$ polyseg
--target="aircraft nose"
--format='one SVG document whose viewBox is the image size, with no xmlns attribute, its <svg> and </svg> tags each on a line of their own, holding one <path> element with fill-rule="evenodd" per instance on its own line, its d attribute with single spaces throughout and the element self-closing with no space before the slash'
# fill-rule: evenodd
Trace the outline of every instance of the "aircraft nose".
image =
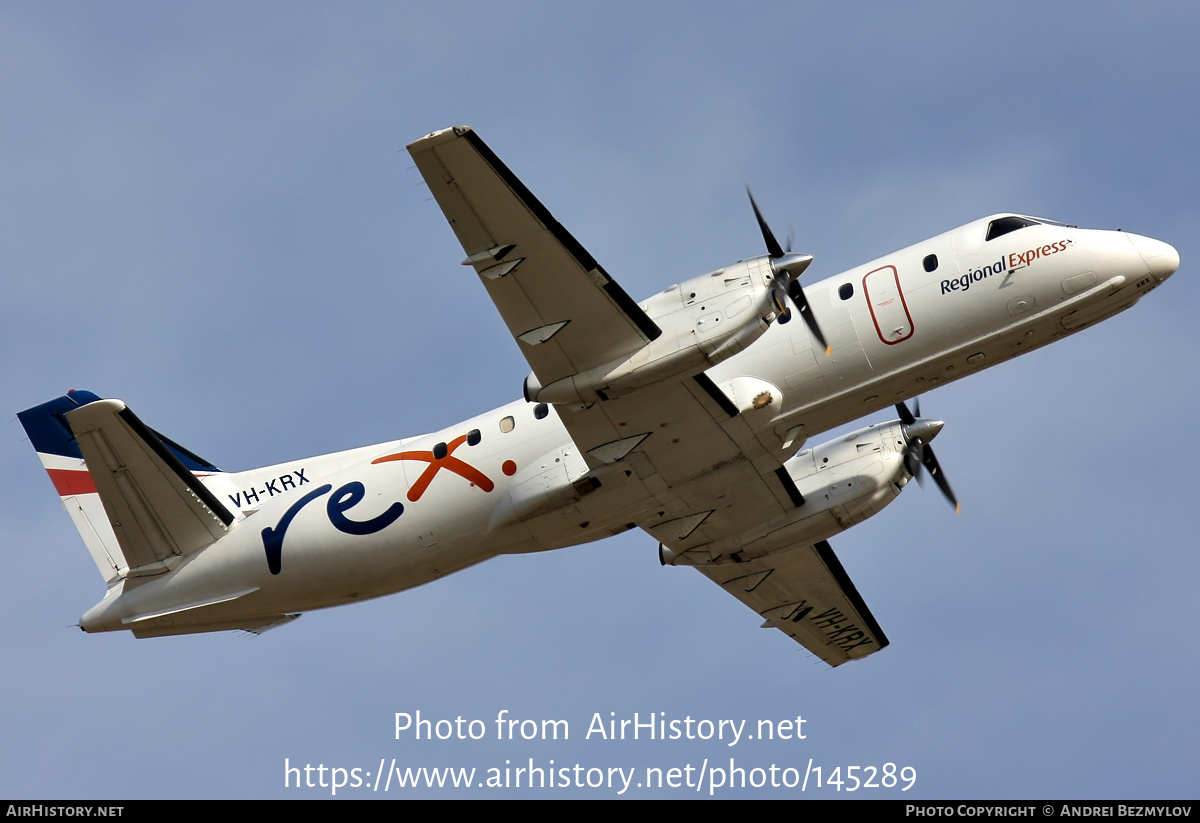
<svg viewBox="0 0 1200 823">
<path fill-rule="evenodd" d="M 1180 258 L 1176 249 L 1169 244 L 1150 238 L 1134 234 L 1127 235 L 1131 242 L 1149 268 L 1151 274 L 1161 282 L 1176 271 L 1180 263 Z"/>
</svg>

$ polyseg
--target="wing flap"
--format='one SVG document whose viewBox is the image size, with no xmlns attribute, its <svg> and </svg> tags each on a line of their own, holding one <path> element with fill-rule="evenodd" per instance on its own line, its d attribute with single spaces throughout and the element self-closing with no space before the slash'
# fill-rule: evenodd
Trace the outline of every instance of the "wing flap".
<svg viewBox="0 0 1200 823">
<path fill-rule="evenodd" d="M 630 356 L 661 334 L 661 330 L 471 129 L 460 127 L 436 132 L 409 145 L 409 151 L 468 257 L 463 263 L 475 268 L 542 386 Z"/>
<path fill-rule="evenodd" d="M 702 567 L 697 569 L 763 617 L 764 626 L 779 629 L 831 666 L 863 658 L 886 647 L 889 642 L 828 543 L 822 541 L 814 545 L 799 547 L 745 563 Z"/>
<path fill-rule="evenodd" d="M 196 553 L 221 537 L 234 519 L 224 505 L 185 467 L 178 457 L 119 400 L 99 400 L 67 412 L 65 416 L 79 446 L 132 577 L 166 572 L 174 559 Z"/>
</svg>

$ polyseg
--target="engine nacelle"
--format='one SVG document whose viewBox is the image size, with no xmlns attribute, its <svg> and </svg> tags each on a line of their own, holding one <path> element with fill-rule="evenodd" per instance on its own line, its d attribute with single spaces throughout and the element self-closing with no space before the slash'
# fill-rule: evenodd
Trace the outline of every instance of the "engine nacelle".
<svg viewBox="0 0 1200 823">
<path fill-rule="evenodd" d="M 630 356 L 542 386 L 533 373 L 525 379 L 524 390 L 526 400 L 550 403 L 589 403 L 606 400 L 663 380 L 685 378 L 702 372 L 745 349 L 765 332 L 778 313 L 771 291 L 776 277 L 767 257 L 738 263 L 671 287 L 640 304 L 643 310 L 657 323 L 663 334 Z"/>
<path fill-rule="evenodd" d="M 677 565 L 718 565 L 745 562 L 777 552 L 815 543 L 837 534 L 883 510 L 900 492 L 911 478 L 903 462 L 907 444 L 900 420 L 869 426 L 799 453 L 783 465 L 803 497 L 805 503 L 786 517 L 773 520 L 755 529 L 677 555 L 664 548 L 661 553 L 665 562 Z"/>
</svg>

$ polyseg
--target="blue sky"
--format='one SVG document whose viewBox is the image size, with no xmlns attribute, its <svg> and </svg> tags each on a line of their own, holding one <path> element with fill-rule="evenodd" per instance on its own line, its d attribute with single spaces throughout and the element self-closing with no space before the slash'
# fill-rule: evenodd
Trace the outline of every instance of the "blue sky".
<svg viewBox="0 0 1200 823">
<path fill-rule="evenodd" d="M 0 795 L 42 797 L 325 797 L 329 790 L 284 790 L 284 760 L 373 771 L 382 758 L 413 766 L 569 765 L 671 768 L 735 760 L 740 767 L 912 765 L 918 782 L 906 795 L 876 789 L 856 797 L 1194 797 L 1200 612 L 1194 530 L 1196 298 L 1198 12 L 1180 3 L 1023 4 L 928 4 L 832 10 L 808 5 L 460 3 L 2 4 L 0 9 L 0 257 L 7 297 L 0 304 L 0 392 L 12 414 L 75 387 L 124 399 L 145 421 L 224 468 L 237 470 L 437 429 L 515 398 L 527 369 L 402 147 L 415 137 L 468 122 L 635 298 L 762 249 L 742 188 L 749 183 L 778 231 L 791 222 L 815 280 L 990 213 L 1011 210 L 1158 237 L 1181 251 L 1181 272 L 1126 315 L 922 398 L 922 409 L 947 421 L 937 453 L 965 508 L 957 517 L 937 494 L 912 488 L 884 513 L 831 542 L 893 643 L 870 660 L 829 671 L 693 571 L 658 567 L 653 540 L 639 533 L 556 553 L 500 558 L 417 590 L 305 618 L 256 639 L 230 634 L 144 641 L 71 628 L 104 588 L 13 415 L 3 445 L 8 594 L 0 601 L 6 662 L 0 723 Z M 806 721 L 804 741 L 585 741 L 593 714 Z M 395 712 L 431 717 L 567 719 L 568 742 L 395 740 Z M 694 797 L 693 790 L 632 790 L 633 796 Z M 768 789 L 719 792 L 719 796 L 768 796 Z"/>
</svg>

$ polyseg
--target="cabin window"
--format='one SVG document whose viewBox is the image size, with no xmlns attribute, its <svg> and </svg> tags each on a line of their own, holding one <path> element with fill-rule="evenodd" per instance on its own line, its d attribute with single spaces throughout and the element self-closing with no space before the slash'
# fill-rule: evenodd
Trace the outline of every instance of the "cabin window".
<svg viewBox="0 0 1200 823">
<path fill-rule="evenodd" d="M 467 435 L 467 444 L 470 446 L 478 445 L 481 441 L 481 432 L 477 429 L 473 429 Z"/>
<path fill-rule="evenodd" d="M 499 428 L 502 433 L 509 433 L 515 428 L 515 419 L 511 416 L 506 416 L 499 422 Z"/>
<path fill-rule="evenodd" d="M 848 300 L 853 296 L 854 290 L 853 284 L 849 283 L 845 283 L 839 287 L 838 293 L 841 300 Z"/>
<path fill-rule="evenodd" d="M 548 414 L 548 406 L 544 403 L 539 403 L 534 408 L 534 415 L 536 419 L 544 419 Z"/>
<path fill-rule="evenodd" d="M 986 237 L 986 242 L 1020 229 L 1030 226 L 1038 225 L 1038 222 L 1029 218 L 1014 216 L 1009 216 L 994 220 L 989 225 Z"/>
<path fill-rule="evenodd" d="M 932 272 L 936 270 L 938 266 L 938 260 L 936 254 L 929 254 L 923 260 L 923 264 L 925 272 Z"/>
<path fill-rule="evenodd" d="M 436 460 L 443 460 L 448 454 L 448 445 L 444 442 L 440 442 L 435 444 L 432 450 L 433 455 Z"/>
</svg>

